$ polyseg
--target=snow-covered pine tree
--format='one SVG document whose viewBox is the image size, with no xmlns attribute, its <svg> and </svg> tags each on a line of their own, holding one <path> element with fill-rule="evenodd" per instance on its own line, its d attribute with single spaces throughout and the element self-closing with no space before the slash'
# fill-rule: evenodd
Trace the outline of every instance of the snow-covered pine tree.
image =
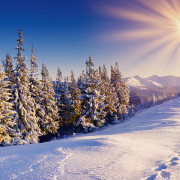
<svg viewBox="0 0 180 180">
<path fill-rule="evenodd" d="M 59 118 L 57 106 L 56 107 L 54 96 L 55 95 L 52 82 L 51 83 L 51 78 L 50 78 L 48 70 L 46 66 L 47 65 L 42 64 L 41 77 L 42 75 L 42 90 L 43 94 L 42 95 L 42 99 L 40 103 L 41 105 L 41 107 L 45 113 L 43 119 L 42 117 L 42 121 L 40 123 L 40 127 L 44 135 L 49 134 L 49 133 L 53 134 L 57 133 L 58 128 L 59 126 L 60 118 Z"/>
<path fill-rule="evenodd" d="M 103 110 L 105 109 L 104 98 L 105 97 L 100 94 L 101 84 L 101 78 L 98 71 L 93 68 L 94 64 L 91 57 L 90 56 L 88 61 L 86 61 L 86 68 L 85 83 L 83 86 L 81 94 L 82 108 L 82 116 L 78 121 L 77 126 L 80 126 L 78 127 L 83 128 L 84 132 L 93 131 L 95 127 L 99 127 L 104 125 L 105 121 L 106 112 Z"/>
<path fill-rule="evenodd" d="M 63 84 L 62 82 L 61 85 L 61 86 L 59 91 L 60 95 L 57 102 L 58 106 L 58 111 L 60 116 L 62 120 L 61 127 L 60 129 L 63 129 L 60 131 L 64 134 L 68 134 L 69 129 L 73 129 L 69 127 L 73 125 L 70 125 L 70 122 L 71 124 L 69 117 L 70 119 L 70 113 L 71 105 L 70 100 L 71 96 L 70 89 L 69 85 L 70 85 L 68 81 L 68 77 L 66 77 L 65 76 Z"/>
<path fill-rule="evenodd" d="M 155 105 L 156 105 L 157 101 L 157 98 L 153 93 L 152 98 L 152 104 Z"/>
<path fill-rule="evenodd" d="M 100 65 L 98 70 L 100 77 L 104 76 L 103 75 L 103 71 L 101 66 Z M 102 66 L 105 67 L 105 65 Z"/>
<path fill-rule="evenodd" d="M 22 51 L 24 51 L 23 44 L 24 44 L 21 29 L 19 28 L 17 44 L 17 57 L 14 57 L 17 59 L 16 68 L 15 78 L 15 82 L 12 86 L 12 92 L 14 97 L 14 101 L 15 109 L 18 114 L 18 117 L 14 120 L 16 120 L 16 129 L 19 134 L 19 136 L 15 138 L 13 144 L 14 144 L 38 143 L 38 137 L 41 133 L 37 123 L 35 104 L 34 100 L 31 96 L 29 89 L 29 84 L 30 84 L 29 80 L 27 64 L 26 66 L 25 61 L 26 58 L 22 56 Z"/>
<path fill-rule="evenodd" d="M 163 98 L 161 94 L 159 94 L 157 98 L 158 100 L 158 104 L 161 104 L 163 102 Z"/>
<path fill-rule="evenodd" d="M 37 78 L 38 74 L 38 65 L 36 61 L 37 59 L 34 53 L 35 50 L 33 46 L 32 47 L 30 65 L 31 65 L 30 70 L 30 78 L 29 76 L 30 82 L 30 90 L 35 92 L 31 94 L 34 96 L 36 96 L 36 94 L 34 94 L 37 90 L 35 86 L 34 88 L 34 83 L 36 86 L 37 82 L 39 85 L 40 83 L 38 80 L 38 76 Z"/>
<path fill-rule="evenodd" d="M 9 87 L 10 88 L 11 88 L 13 83 L 14 83 L 14 71 L 13 66 L 12 59 L 10 55 L 10 54 L 7 53 L 6 55 L 6 59 L 3 59 L 3 61 L 4 71 L 6 75 L 6 79 L 10 82 Z"/>
<path fill-rule="evenodd" d="M 59 67 L 58 67 L 57 71 L 56 82 L 54 82 L 54 87 L 55 95 L 55 99 L 57 102 L 61 94 L 61 90 L 62 86 L 61 88 L 62 84 L 62 73 Z"/>
<path fill-rule="evenodd" d="M 119 113 L 119 109 L 120 105 L 118 95 L 117 97 L 116 87 L 113 82 L 115 81 L 115 72 L 113 66 L 111 66 L 111 73 L 110 84 L 113 96 L 113 100 L 116 111 L 115 112 L 115 119 L 116 121 L 119 117 L 118 118 Z"/>
<path fill-rule="evenodd" d="M 127 110 L 129 103 L 129 92 L 128 87 L 122 79 L 122 76 L 119 70 L 119 67 L 117 61 L 116 64 L 114 68 L 112 66 L 111 69 L 111 84 L 113 88 L 114 86 L 114 89 L 117 95 L 118 99 L 119 103 L 118 101 L 117 107 L 118 117 L 122 119 L 124 119 L 127 115 L 128 111 Z"/>
<path fill-rule="evenodd" d="M 71 93 L 70 102 L 70 113 L 69 120 L 73 127 L 73 131 L 74 131 L 74 127 L 76 126 L 78 120 L 81 116 L 81 102 L 80 98 L 81 94 L 80 90 L 77 86 L 77 85 L 74 75 L 73 71 L 71 71 L 71 80 L 70 95 Z"/>
<path fill-rule="evenodd" d="M 106 121 L 109 123 L 115 123 L 117 119 L 116 115 L 117 111 L 116 106 L 116 101 L 118 101 L 117 96 L 115 92 L 113 87 L 111 86 L 110 79 L 108 75 L 107 70 L 105 65 L 103 65 L 103 68 L 99 68 L 99 69 L 101 76 L 102 81 L 101 90 L 101 95 L 105 97 L 105 101 L 104 102 L 106 106 L 105 107 L 106 117 Z"/>
<path fill-rule="evenodd" d="M 38 77 L 38 66 L 37 59 L 34 53 L 35 50 L 33 46 L 32 45 L 32 50 L 30 63 L 31 67 L 30 68 L 30 74 L 29 78 L 30 84 L 30 89 L 31 96 L 34 100 L 35 102 L 36 116 L 38 120 L 38 122 L 37 120 L 39 126 L 43 124 L 43 120 L 45 115 L 45 111 L 44 110 L 41 106 L 41 102 L 43 101 L 44 97 L 44 92 L 42 90 L 42 86 L 40 81 Z M 44 134 L 43 129 L 41 129 L 42 133 L 43 134 Z"/>
<path fill-rule="evenodd" d="M 3 72 L 2 74 L 1 68 L 0 66 L 0 145 L 10 145 L 14 139 L 14 138 L 17 134 L 16 135 L 16 130 L 14 129 L 15 125 L 14 118 L 15 118 L 17 113 L 13 110 L 13 104 L 10 102 L 12 97 L 11 90 L 9 87 L 10 86 L 10 82 Z"/>
<path fill-rule="evenodd" d="M 84 89 L 84 87 L 86 83 L 86 79 L 85 75 L 86 77 L 84 70 L 83 70 L 81 74 L 78 78 L 77 83 L 78 88 L 81 90 L 81 93 Z"/>
</svg>

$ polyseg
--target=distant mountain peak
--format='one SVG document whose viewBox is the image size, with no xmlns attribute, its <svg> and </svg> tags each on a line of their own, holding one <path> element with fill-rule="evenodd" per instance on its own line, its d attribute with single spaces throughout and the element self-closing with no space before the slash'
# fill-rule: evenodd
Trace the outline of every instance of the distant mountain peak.
<svg viewBox="0 0 180 180">
<path fill-rule="evenodd" d="M 142 89 L 147 88 L 155 88 L 172 87 L 180 87 L 180 77 L 173 76 L 171 75 L 167 76 L 163 76 L 153 75 L 147 78 L 144 78 L 138 75 L 136 75 L 136 76 L 124 78 L 124 80 L 127 84 L 130 87 L 134 87 Z"/>
</svg>

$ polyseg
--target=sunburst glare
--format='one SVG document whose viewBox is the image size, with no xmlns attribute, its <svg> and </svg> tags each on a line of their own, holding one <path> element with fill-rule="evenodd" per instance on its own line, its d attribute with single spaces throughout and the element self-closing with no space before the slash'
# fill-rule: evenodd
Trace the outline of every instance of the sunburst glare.
<svg viewBox="0 0 180 180">
<path fill-rule="evenodd" d="M 126 53 L 130 53 L 135 54 L 131 60 L 132 61 L 142 61 L 142 65 L 146 60 L 153 64 L 152 61 L 157 61 L 157 57 L 159 62 L 168 64 L 169 67 L 169 62 L 173 61 L 174 62 L 170 65 L 171 71 L 168 72 L 174 74 L 179 74 L 179 72 L 174 72 L 178 69 L 171 66 L 180 66 L 180 0 L 150 0 L 152 1 L 144 0 L 136 0 L 136 3 L 133 4 L 133 0 L 130 7 L 123 8 L 118 6 L 110 6 L 112 5 L 104 6 L 100 11 L 111 17 L 125 21 L 126 21 L 132 24 L 129 28 L 125 27 L 122 31 L 122 28 L 118 28 L 109 33 L 104 35 L 102 38 L 112 42 L 124 41 L 127 42 L 134 42 L 139 43 L 138 46 L 128 50 L 130 52 L 123 52 Z"/>
</svg>

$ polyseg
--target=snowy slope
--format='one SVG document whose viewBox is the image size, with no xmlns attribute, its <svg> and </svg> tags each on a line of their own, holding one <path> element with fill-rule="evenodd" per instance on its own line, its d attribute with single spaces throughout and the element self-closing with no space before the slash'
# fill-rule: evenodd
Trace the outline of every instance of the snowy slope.
<svg viewBox="0 0 180 180">
<path fill-rule="evenodd" d="M 146 87 L 162 87 L 162 85 L 154 81 L 147 79 L 149 78 L 144 78 L 139 76 L 135 76 L 135 78 L 139 80 L 142 85 Z"/>
<path fill-rule="evenodd" d="M 134 87 L 142 89 L 145 89 L 149 87 L 153 88 L 162 87 L 162 86 L 161 84 L 154 81 L 150 79 L 141 77 L 139 76 L 136 76 L 132 77 L 124 78 L 124 79 L 126 83 L 129 87 Z"/>
<path fill-rule="evenodd" d="M 140 180 L 142 179 L 155 180 L 165 179 L 180 180 L 180 98 L 146 110 L 125 122 L 117 125 L 111 126 L 104 130 L 88 134 L 66 139 L 53 141 L 47 143 L 10 147 L 0 148 L 0 179 L 5 180 L 18 179 L 22 180 L 26 179 L 31 180 L 38 179 L 71 180 L 75 179 L 82 180 L 92 179 L 105 180 Z"/>
<path fill-rule="evenodd" d="M 142 89 L 144 89 L 145 88 L 143 84 L 141 84 L 139 80 L 134 77 L 130 77 L 132 78 L 127 78 L 126 83 L 128 86 L 129 87 L 136 87 Z"/>
</svg>

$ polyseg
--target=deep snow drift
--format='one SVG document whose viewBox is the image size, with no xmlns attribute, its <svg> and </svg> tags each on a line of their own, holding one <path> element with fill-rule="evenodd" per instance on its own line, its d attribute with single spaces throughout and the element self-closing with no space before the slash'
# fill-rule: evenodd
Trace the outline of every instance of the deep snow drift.
<svg viewBox="0 0 180 180">
<path fill-rule="evenodd" d="M 178 98 L 147 110 L 138 114 L 134 117 L 123 123 L 113 126 L 109 126 L 107 129 L 97 132 L 66 139 L 53 141 L 47 143 L 0 148 L 0 179 L 4 180 L 19 179 L 45 179 L 70 180 L 74 179 L 83 180 L 88 179 L 109 180 L 113 179 L 124 180 L 137 180 L 145 179 L 149 180 L 160 179 L 165 179 L 180 180 L 180 98 Z"/>
</svg>

